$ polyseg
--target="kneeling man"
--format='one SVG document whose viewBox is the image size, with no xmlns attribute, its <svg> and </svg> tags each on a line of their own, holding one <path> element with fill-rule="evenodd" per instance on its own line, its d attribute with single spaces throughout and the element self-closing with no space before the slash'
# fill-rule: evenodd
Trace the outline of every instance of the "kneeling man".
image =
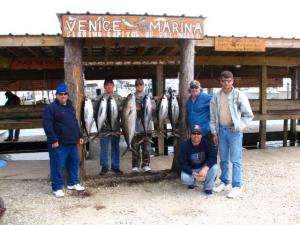
<svg viewBox="0 0 300 225">
<path fill-rule="evenodd" d="M 200 125 L 193 125 L 192 130 L 191 128 L 192 133 L 191 138 L 184 142 L 181 147 L 179 160 L 182 171 L 181 172 L 181 179 L 183 183 L 188 186 L 188 189 L 194 189 L 197 181 L 204 181 L 204 192 L 208 195 L 212 195 L 212 190 L 217 174 L 217 153 L 215 148 L 211 142 L 205 138 L 204 139 Z"/>
</svg>

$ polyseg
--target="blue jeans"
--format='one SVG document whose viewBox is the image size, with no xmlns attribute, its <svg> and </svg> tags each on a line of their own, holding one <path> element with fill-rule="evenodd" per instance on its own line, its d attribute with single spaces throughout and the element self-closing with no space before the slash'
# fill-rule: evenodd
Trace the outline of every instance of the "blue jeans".
<svg viewBox="0 0 300 225">
<path fill-rule="evenodd" d="M 64 184 L 63 169 L 64 171 L 65 165 L 68 172 L 68 180 L 67 182 L 69 186 L 74 185 L 79 183 L 79 166 L 80 162 L 79 157 L 77 145 L 64 145 L 60 146 L 57 148 L 53 148 L 48 143 L 48 148 L 50 160 L 50 172 L 52 184 L 52 190 L 55 191 L 59 190 L 63 188 Z"/>
<path fill-rule="evenodd" d="M 231 132 L 230 127 L 220 126 L 219 135 L 218 134 L 219 142 L 219 149 L 221 170 L 221 174 L 220 179 L 223 183 L 227 185 L 231 182 L 229 176 L 229 159 L 232 164 L 232 187 L 242 187 L 242 145 L 243 133 L 238 131 L 236 132 Z"/>
<path fill-rule="evenodd" d="M 114 169 L 119 169 L 120 157 L 119 144 L 120 136 L 110 136 L 100 139 L 100 166 L 103 168 L 108 168 L 108 154 L 109 142 L 111 142 L 111 168 Z"/>
<path fill-rule="evenodd" d="M 215 165 L 210 168 L 207 173 L 204 183 L 204 190 L 212 190 L 217 174 L 218 167 L 216 163 Z M 192 175 L 188 174 L 183 171 L 181 171 L 181 180 L 184 185 L 193 186 L 195 186 L 196 180 Z M 197 172 L 198 173 L 203 168 L 198 168 L 200 169 L 193 169 L 193 172 Z"/>
</svg>

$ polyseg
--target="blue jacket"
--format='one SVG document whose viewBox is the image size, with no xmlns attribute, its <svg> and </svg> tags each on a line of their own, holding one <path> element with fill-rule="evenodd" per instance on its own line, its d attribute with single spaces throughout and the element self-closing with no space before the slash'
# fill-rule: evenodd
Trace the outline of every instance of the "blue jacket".
<svg viewBox="0 0 300 225">
<path fill-rule="evenodd" d="M 182 171 L 183 171 L 188 174 L 192 174 L 193 170 L 191 169 L 198 169 L 204 166 L 205 165 L 209 167 L 210 168 L 217 163 L 217 152 L 215 148 L 211 142 L 205 138 L 202 138 L 200 144 L 197 146 L 193 146 L 191 139 L 188 140 L 182 144 L 179 157 L 179 161 Z"/>
<path fill-rule="evenodd" d="M 82 135 L 80 131 L 76 117 L 75 109 L 74 109 L 70 100 L 69 99 L 66 106 L 62 105 L 56 100 L 47 106 L 44 111 L 43 118 L 43 127 L 49 144 L 52 144 L 58 141 L 60 145 L 64 145 L 77 144 Z"/>
<path fill-rule="evenodd" d="M 209 122 L 210 116 L 210 104 L 211 96 L 205 93 L 201 92 L 197 97 L 195 101 L 193 103 L 191 95 L 189 98 L 187 104 L 188 125 L 191 130 L 192 126 L 196 124 L 201 126 L 204 135 L 205 135 L 209 132 L 210 132 Z"/>
</svg>

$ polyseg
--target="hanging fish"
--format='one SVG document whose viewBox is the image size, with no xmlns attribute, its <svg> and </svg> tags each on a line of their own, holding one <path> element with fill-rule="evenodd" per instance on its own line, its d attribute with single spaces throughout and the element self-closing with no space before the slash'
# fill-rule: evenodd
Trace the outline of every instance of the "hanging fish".
<svg viewBox="0 0 300 225">
<path fill-rule="evenodd" d="M 172 128 L 172 132 L 175 136 L 179 136 L 175 133 L 176 126 L 179 118 L 179 105 L 176 97 L 173 92 L 171 88 L 170 87 L 168 91 L 169 93 L 169 104 L 168 111 L 169 119 L 171 123 Z"/>
<path fill-rule="evenodd" d="M 118 112 L 118 108 L 117 104 L 115 100 L 111 95 L 108 99 L 107 104 L 107 117 L 108 125 L 111 131 L 117 131 L 117 125 L 119 116 Z"/>
<path fill-rule="evenodd" d="M 136 105 L 135 99 L 135 95 L 133 94 L 129 94 L 126 99 L 123 107 L 122 116 L 122 129 L 126 143 L 127 143 L 127 148 L 122 155 L 123 157 L 127 152 L 128 151 L 133 151 L 132 141 L 134 137 L 135 133 L 136 120 L 137 116 Z"/>
<path fill-rule="evenodd" d="M 82 103 L 81 114 L 81 122 L 83 130 L 85 131 L 88 137 L 89 137 L 89 134 L 91 131 L 92 126 L 94 122 L 94 111 L 92 103 L 90 99 L 86 97 Z"/>
<path fill-rule="evenodd" d="M 107 98 L 104 96 L 102 96 L 99 101 L 98 104 L 97 116 L 96 120 L 95 120 L 97 124 L 95 125 L 97 125 L 98 133 L 100 133 L 101 129 L 102 128 L 107 117 Z"/>
<path fill-rule="evenodd" d="M 158 128 L 160 133 L 164 128 L 164 126 L 163 128 L 166 118 L 167 120 L 168 114 L 168 97 L 167 99 L 166 95 L 162 95 L 162 98 L 161 96 L 158 106 L 157 114 Z"/>
</svg>

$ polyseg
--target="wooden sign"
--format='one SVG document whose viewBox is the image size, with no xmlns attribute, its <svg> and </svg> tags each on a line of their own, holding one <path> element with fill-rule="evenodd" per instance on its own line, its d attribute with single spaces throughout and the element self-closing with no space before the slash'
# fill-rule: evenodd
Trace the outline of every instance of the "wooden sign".
<svg viewBox="0 0 300 225">
<path fill-rule="evenodd" d="M 58 69 L 62 69 L 64 65 L 63 60 L 63 59 L 58 58 L 42 57 L 38 58 L 34 57 L 19 57 L 13 59 L 10 65 L 10 69 L 15 70 L 35 70 Z"/>
<path fill-rule="evenodd" d="M 236 38 L 220 37 L 216 37 L 215 40 L 215 51 L 236 51 L 265 52 L 265 39 L 253 38 Z"/>
<path fill-rule="evenodd" d="M 120 15 L 99 15 L 77 14 L 75 15 L 60 15 L 60 19 L 63 37 L 92 38 L 165 38 L 188 39 L 203 39 L 204 27 L 203 18 L 192 17 L 174 17 L 168 16 L 164 17 L 154 16 Z"/>
</svg>

